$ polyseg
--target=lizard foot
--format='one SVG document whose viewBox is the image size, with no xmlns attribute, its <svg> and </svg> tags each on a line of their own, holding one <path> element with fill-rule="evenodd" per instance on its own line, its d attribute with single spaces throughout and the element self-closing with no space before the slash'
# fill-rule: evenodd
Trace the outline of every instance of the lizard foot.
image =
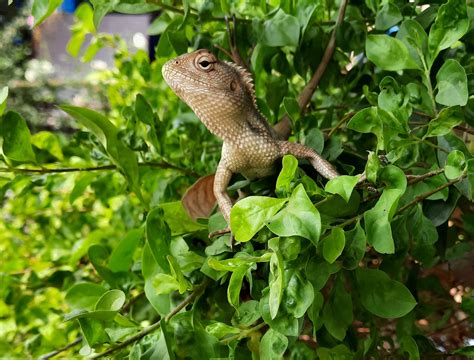
<svg viewBox="0 0 474 360">
<path fill-rule="evenodd" d="M 215 238 L 215 237 L 227 234 L 230 234 L 230 246 L 231 250 L 233 250 L 235 241 L 234 237 L 231 231 L 230 227 L 227 227 L 221 230 L 214 231 L 209 234 L 209 239 Z"/>
</svg>

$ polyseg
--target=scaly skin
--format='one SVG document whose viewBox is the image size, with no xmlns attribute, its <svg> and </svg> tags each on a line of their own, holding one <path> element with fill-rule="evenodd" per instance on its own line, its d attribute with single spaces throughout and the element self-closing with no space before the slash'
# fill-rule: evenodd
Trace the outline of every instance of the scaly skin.
<svg viewBox="0 0 474 360">
<path fill-rule="evenodd" d="M 215 176 L 214 191 L 220 210 L 229 224 L 232 202 L 226 190 L 233 173 L 240 173 L 250 179 L 267 176 L 275 172 L 277 161 L 288 153 L 300 159 L 308 159 L 315 169 L 328 180 L 339 175 L 332 165 L 310 148 L 300 144 L 280 140 L 256 106 L 254 89 L 251 76 L 247 70 L 232 63 L 219 61 L 209 50 L 202 49 L 191 53 L 182 55 L 166 63 L 162 70 L 164 79 L 178 96 L 191 107 L 195 113 L 209 130 L 224 141 L 221 158 Z"/>
</svg>

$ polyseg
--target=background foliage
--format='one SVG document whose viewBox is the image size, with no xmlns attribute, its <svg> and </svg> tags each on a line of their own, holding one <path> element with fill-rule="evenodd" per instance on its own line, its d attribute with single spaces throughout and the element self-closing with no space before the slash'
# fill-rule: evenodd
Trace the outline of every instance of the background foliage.
<svg viewBox="0 0 474 360">
<path fill-rule="evenodd" d="M 341 5 L 330 1 L 161 1 L 95 0 L 79 6 L 67 51 L 89 62 L 103 46 L 115 48 L 115 68 L 95 73 L 93 79 L 110 106 L 106 113 L 69 105 L 59 106 L 80 129 L 69 135 L 50 131 L 31 132 L 26 123 L 29 112 L 9 98 L 7 86 L 0 91 L 0 137 L 2 144 L 0 191 L 2 202 L 0 229 L 1 272 L 0 307 L 0 353 L 14 356 L 67 355 L 128 357 L 132 359 L 167 358 L 319 358 L 323 359 L 405 357 L 412 359 L 450 353 L 472 355 L 465 329 L 474 311 L 473 295 L 446 268 L 471 250 L 473 231 L 472 201 L 474 162 L 471 155 L 474 106 L 474 6 L 462 0 L 405 2 L 369 0 L 350 2 L 336 34 L 336 49 L 306 112 L 298 107 L 299 96 L 320 63 Z M 179 199 L 195 180 L 214 171 L 220 156 L 220 144 L 162 81 L 161 65 L 174 56 L 198 48 L 215 49 L 224 60 L 231 48 L 225 15 L 235 15 L 235 44 L 254 75 L 259 106 L 272 124 L 286 114 L 295 129 L 290 140 L 305 143 L 323 154 L 345 175 L 326 183 L 308 166 L 287 155 L 278 178 L 251 182 L 237 178 L 230 190 L 242 189 L 249 195 L 232 209 L 231 224 L 238 244 L 231 249 L 228 234 L 209 241 L 208 233 L 226 226 L 219 213 L 195 222 L 186 215 Z M 127 13 L 161 12 L 148 31 L 160 37 L 154 62 L 142 50 L 131 54 L 118 36 L 99 32 L 102 18 L 111 11 Z M 34 0 L 32 11 L 37 25 L 49 17 L 61 1 Z M 364 170 L 378 193 L 355 187 L 358 174 Z M 82 47 L 85 36 L 93 36 L 90 46 Z M 385 154 L 388 165 L 377 157 Z"/>
</svg>

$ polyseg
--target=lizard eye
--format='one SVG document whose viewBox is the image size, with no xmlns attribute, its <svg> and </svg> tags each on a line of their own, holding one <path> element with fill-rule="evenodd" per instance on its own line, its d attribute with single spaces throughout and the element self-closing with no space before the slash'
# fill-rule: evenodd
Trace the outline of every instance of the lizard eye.
<svg viewBox="0 0 474 360">
<path fill-rule="evenodd" d="M 199 62 L 200 67 L 203 69 L 207 69 L 210 65 L 211 63 L 209 61 L 203 60 Z"/>
<path fill-rule="evenodd" d="M 201 54 L 201 56 L 197 57 L 195 61 L 195 65 L 197 69 L 205 71 L 210 71 L 214 68 L 215 58 L 212 57 L 211 54 Z"/>
</svg>

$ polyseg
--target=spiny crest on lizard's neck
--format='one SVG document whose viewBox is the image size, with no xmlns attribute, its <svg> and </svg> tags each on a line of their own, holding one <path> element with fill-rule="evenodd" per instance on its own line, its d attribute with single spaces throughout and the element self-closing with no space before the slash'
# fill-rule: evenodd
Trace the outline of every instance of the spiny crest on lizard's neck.
<svg viewBox="0 0 474 360">
<path fill-rule="evenodd" d="M 233 63 L 220 61 L 209 50 L 202 49 L 191 53 L 182 55 L 165 63 L 162 70 L 164 79 L 177 95 L 189 105 L 210 131 L 221 137 L 225 138 L 230 126 L 237 128 L 242 118 L 248 117 L 250 112 L 258 112 L 252 76 L 246 69 Z"/>
</svg>

